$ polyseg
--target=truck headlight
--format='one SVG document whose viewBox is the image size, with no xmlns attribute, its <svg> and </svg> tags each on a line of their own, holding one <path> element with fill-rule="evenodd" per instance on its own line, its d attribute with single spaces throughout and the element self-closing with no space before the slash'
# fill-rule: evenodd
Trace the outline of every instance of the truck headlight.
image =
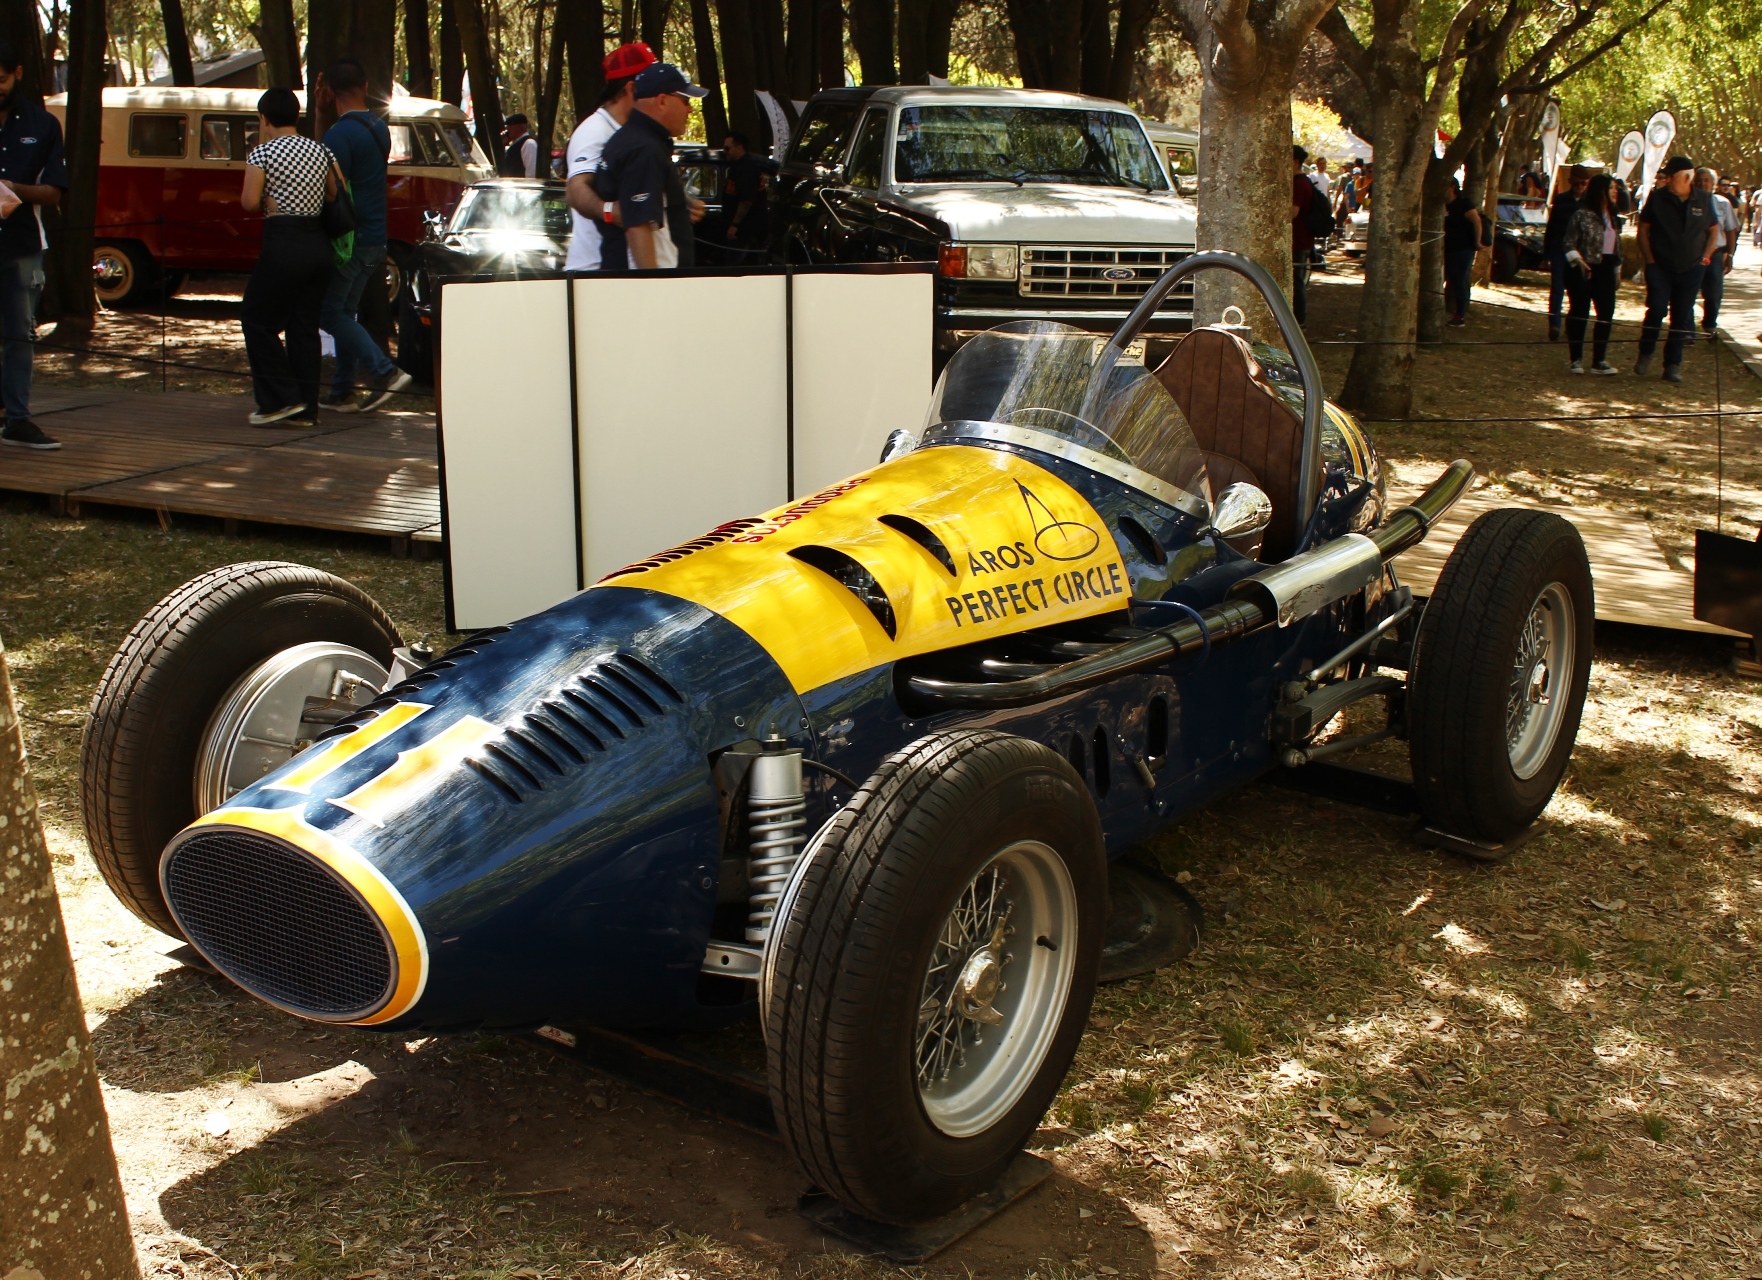
<svg viewBox="0 0 1762 1280">
<path fill-rule="evenodd" d="M 1016 278 L 1018 269 L 1018 249 L 1013 245 L 943 243 L 939 248 L 938 273 L 946 277 L 972 279 L 1012 280 Z"/>
</svg>

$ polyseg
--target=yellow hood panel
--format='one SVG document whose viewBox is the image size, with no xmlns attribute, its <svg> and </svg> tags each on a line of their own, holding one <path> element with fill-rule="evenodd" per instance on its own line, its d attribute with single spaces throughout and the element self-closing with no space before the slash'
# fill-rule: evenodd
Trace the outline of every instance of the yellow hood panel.
<svg viewBox="0 0 1762 1280">
<path fill-rule="evenodd" d="M 646 588 L 695 602 L 733 622 L 767 650 L 800 693 L 895 660 L 996 636 L 1123 609 L 1131 591 L 1125 566 L 1101 517 L 1079 493 L 1053 474 L 1015 455 L 991 449 L 951 445 L 918 450 L 751 521 L 739 521 L 606 577 L 592 589 Z M 828 548 L 849 557 L 871 573 L 893 607 L 895 634 L 892 638 L 863 601 L 832 576 L 789 554 L 805 547 Z M 884 516 L 904 517 L 929 528 L 954 561 L 954 573 L 913 537 L 881 521 Z"/>
</svg>

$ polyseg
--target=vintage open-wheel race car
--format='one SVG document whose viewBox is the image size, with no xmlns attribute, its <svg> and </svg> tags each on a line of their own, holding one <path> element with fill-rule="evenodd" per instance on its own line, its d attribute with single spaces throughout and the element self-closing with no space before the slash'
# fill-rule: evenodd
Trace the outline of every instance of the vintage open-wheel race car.
<svg viewBox="0 0 1762 1280">
<path fill-rule="evenodd" d="M 302 1018 L 399 1032 L 762 1022 L 776 1123 L 810 1178 L 859 1213 L 889 1223 L 921 1223 L 956 1207 L 999 1177 L 1040 1121 L 1074 1056 L 1094 992 L 1111 858 L 1257 776 L 1383 736 L 1406 738 L 1421 816 L 1435 829 L 1491 849 L 1529 830 L 1562 777 L 1576 734 L 1591 661 L 1592 583 L 1574 528 L 1546 512 L 1496 510 L 1462 537 L 1423 609 L 1389 566 L 1467 489 L 1473 469 L 1455 462 L 1412 504 L 1388 511 L 1378 457 L 1353 419 L 1325 400 L 1319 370 L 1278 288 L 1252 261 L 1214 251 L 1172 267 L 1110 340 L 1053 323 L 1019 321 L 972 339 L 945 368 L 920 439 L 895 436 L 881 465 L 784 508 L 731 523 L 623 569 L 544 613 L 480 633 L 433 661 L 410 656 L 383 610 L 346 581 L 297 564 L 237 564 L 186 583 L 137 624 L 102 678 L 83 747 L 84 816 L 95 857 L 123 902 L 256 997 Z M 1241 325 L 1196 328 L 1153 373 L 1133 351 L 1138 328 L 1180 279 L 1204 268 L 1232 270 L 1259 286 L 1290 352 L 1250 341 Z M 1369 697 L 1387 704 L 1387 728 L 1318 742 L 1343 709 Z"/>
</svg>

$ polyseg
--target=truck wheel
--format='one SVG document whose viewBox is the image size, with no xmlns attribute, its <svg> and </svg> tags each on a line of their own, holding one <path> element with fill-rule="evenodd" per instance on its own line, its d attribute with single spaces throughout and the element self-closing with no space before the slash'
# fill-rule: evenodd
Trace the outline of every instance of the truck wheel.
<svg viewBox="0 0 1762 1280">
<path fill-rule="evenodd" d="M 96 862 L 113 892 L 149 926 L 181 937 L 159 888 L 160 852 L 177 830 L 286 760 L 352 707 L 367 703 L 388 680 L 399 635 L 390 619 L 364 592 L 333 575 L 295 564 L 253 561 L 212 570 L 168 594 L 139 621 L 113 657 L 95 695 L 82 742 L 81 795 L 85 829 Z"/>
<path fill-rule="evenodd" d="M 1429 825 L 1454 835 L 1499 845 L 1526 830 L 1548 804 L 1563 774 L 1575 742 L 1591 666 L 1594 599 L 1591 572 L 1581 538 L 1570 522 L 1548 512 L 1509 508 L 1486 513 L 1472 524 L 1449 556 L 1422 617 L 1415 644 L 1407 704 L 1412 770 L 1421 812 Z"/>
<path fill-rule="evenodd" d="M 1059 1087 L 1082 1036 L 1094 990 L 1108 898 L 1103 832 L 1087 790 L 1068 762 L 1046 746 L 998 732 L 957 731 L 927 737 L 889 758 L 817 839 L 780 904 L 762 989 L 772 1101 L 780 1131 L 814 1182 L 863 1215 L 891 1223 L 916 1223 L 945 1214 L 996 1182 L 1038 1124 Z"/>
<path fill-rule="evenodd" d="M 144 249 L 132 245 L 117 243 L 100 243 L 93 248 L 94 291 L 99 301 L 109 307 L 127 306 L 144 301 L 159 273 Z"/>
</svg>

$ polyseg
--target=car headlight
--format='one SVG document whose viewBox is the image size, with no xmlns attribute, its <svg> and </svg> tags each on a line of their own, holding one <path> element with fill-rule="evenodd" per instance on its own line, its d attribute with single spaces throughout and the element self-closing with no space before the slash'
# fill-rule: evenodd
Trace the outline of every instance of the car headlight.
<svg viewBox="0 0 1762 1280">
<path fill-rule="evenodd" d="M 938 274 L 954 278 L 1003 280 L 1016 278 L 1018 269 L 1018 251 L 1015 245 L 1007 245 L 943 243 L 939 248 Z"/>
</svg>

